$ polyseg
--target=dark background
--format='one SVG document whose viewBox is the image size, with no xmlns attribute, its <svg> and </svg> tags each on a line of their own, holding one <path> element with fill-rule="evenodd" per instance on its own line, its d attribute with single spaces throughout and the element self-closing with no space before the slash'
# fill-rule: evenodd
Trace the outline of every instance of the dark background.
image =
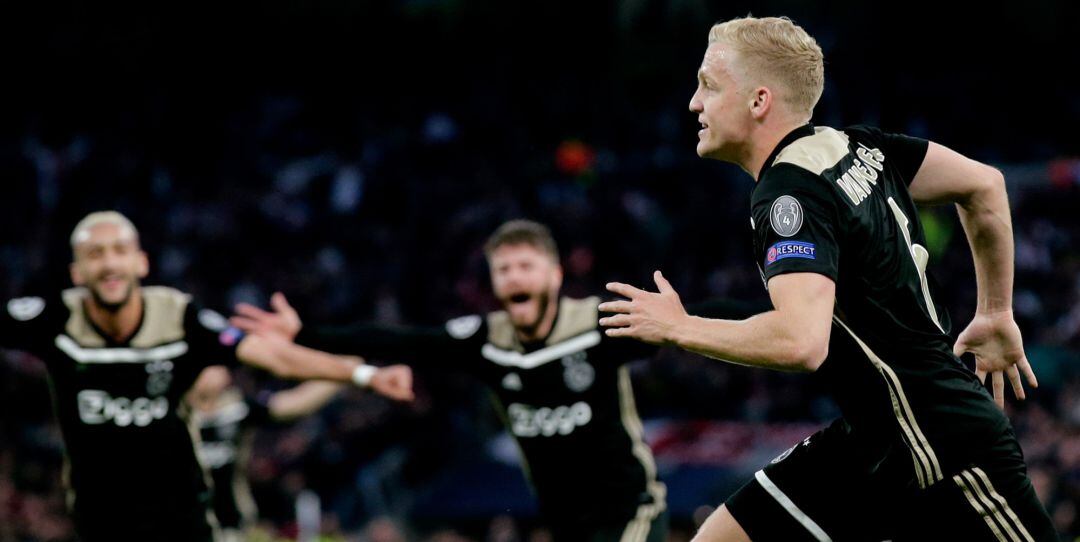
<svg viewBox="0 0 1080 542">
<path fill-rule="evenodd" d="M 264 2 L 250 5 L 25 3 L 3 7 L 0 29 L 0 292 L 10 297 L 65 287 L 70 228 L 87 212 L 113 207 L 137 224 L 153 265 L 150 282 L 176 286 L 225 311 L 241 299 L 262 303 L 275 289 L 286 292 L 308 322 L 380 321 L 437 324 L 451 316 L 493 309 L 480 243 L 501 221 L 523 215 L 549 223 L 561 245 L 569 295 L 597 294 L 608 279 L 645 285 L 652 269 L 662 268 L 687 301 L 719 296 L 758 300 L 765 296 L 749 253 L 748 196 L 753 182 L 735 167 L 699 160 L 693 152 L 697 123 L 687 107 L 711 23 L 742 15 L 788 15 L 817 38 L 825 52 L 827 85 L 813 121 L 830 126 L 865 123 L 934 140 L 1003 169 L 1010 183 L 1017 241 L 1016 311 L 1042 386 L 1026 404 L 1010 408 L 1038 487 L 1062 531 L 1080 536 L 1076 508 L 1080 493 L 1079 261 L 1080 142 L 1072 133 L 1080 120 L 1080 94 L 1075 90 L 1077 4 L 1044 0 L 961 7 L 943 3 L 781 2 L 534 2 L 417 0 L 388 2 Z M 407 409 L 354 393 L 300 425 L 262 428 L 252 474 L 267 529 L 293 529 L 292 500 L 303 487 L 322 497 L 326 530 L 366 538 L 499 537 L 540 535 L 512 456 L 498 459 L 506 441 L 481 389 L 469 378 L 420 375 L 421 400 Z M 717 504 L 759 464 L 836 414 L 813 380 L 725 366 L 665 351 L 652 362 L 633 366 L 639 403 L 671 491 L 677 538 L 692 528 L 696 506 Z M 40 364 L 12 352 L 0 366 L 0 540 L 67 539 L 57 477 L 60 450 Z M 974 276 L 955 211 L 942 207 L 925 213 L 931 265 L 959 331 L 974 310 Z M 707 436 L 758 435 L 740 453 L 662 445 L 670 432 L 690 426 Z M 278 386 L 259 375 L 239 375 L 251 390 Z"/>
</svg>

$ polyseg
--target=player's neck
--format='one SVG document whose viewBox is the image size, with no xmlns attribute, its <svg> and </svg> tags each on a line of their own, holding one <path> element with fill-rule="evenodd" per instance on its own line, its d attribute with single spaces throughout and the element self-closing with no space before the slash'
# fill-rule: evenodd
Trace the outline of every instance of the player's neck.
<svg viewBox="0 0 1080 542">
<path fill-rule="evenodd" d="M 781 141 L 790 133 L 806 123 L 802 121 L 787 120 L 761 126 L 749 149 L 745 161 L 740 164 L 746 172 L 752 176 L 756 183 L 759 179 L 760 173 L 764 168 L 767 161 Z"/>
<path fill-rule="evenodd" d="M 115 342 L 123 343 L 136 333 L 138 327 L 142 321 L 143 301 L 140 288 L 136 287 L 132 292 L 128 301 L 116 310 L 110 310 L 98 304 L 92 297 L 87 299 L 85 303 L 87 316 L 97 328 Z"/>
</svg>

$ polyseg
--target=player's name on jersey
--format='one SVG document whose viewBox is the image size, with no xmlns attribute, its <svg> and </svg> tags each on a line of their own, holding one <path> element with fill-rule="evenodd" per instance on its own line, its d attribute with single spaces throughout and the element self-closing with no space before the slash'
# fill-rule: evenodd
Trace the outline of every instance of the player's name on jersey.
<svg viewBox="0 0 1080 542">
<path fill-rule="evenodd" d="M 877 185 L 878 173 L 884 170 L 885 154 L 877 148 L 868 148 L 860 144 L 856 151 L 857 158 L 853 159 L 853 164 L 846 172 L 836 179 L 837 184 L 854 205 L 858 205 L 868 197 L 873 187 Z"/>
</svg>

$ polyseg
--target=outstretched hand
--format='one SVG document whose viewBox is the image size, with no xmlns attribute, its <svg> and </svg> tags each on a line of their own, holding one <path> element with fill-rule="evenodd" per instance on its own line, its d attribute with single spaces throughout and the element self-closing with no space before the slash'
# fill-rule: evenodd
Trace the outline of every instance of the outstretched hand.
<svg viewBox="0 0 1080 542">
<path fill-rule="evenodd" d="M 391 399 L 398 401 L 410 401 L 414 399 L 413 385 L 413 376 L 411 368 L 405 365 L 391 365 L 380 369 L 371 377 L 370 388 L 377 393 Z"/>
<path fill-rule="evenodd" d="M 1026 397 L 1023 385 L 1023 379 L 1032 387 L 1038 387 L 1038 382 L 1024 352 L 1021 333 L 1010 311 L 985 314 L 977 314 L 970 324 L 959 336 L 954 348 L 954 353 L 958 356 L 968 351 L 975 355 L 977 376 L 981 382 L 985 382 L 986 375 L 990 373 L 992 380 L 993 398 L 1000 408 L 1004 408 L 1004 375 L 1008 376 L 1016 398 L 1022 400 Z"/>
<path fill-rule="evenodd" d="M 600 319 L 599 324 L 607 328 L 604 333 L 611 337 L 629 337 L 653 344 L 667 344 L 674 341 L 674 330 L 689 317 L 678 294 L 660 272 L 656 270 L 653 277 L 659 292 L 650 292 L 622 283 L 608 283 L 607 289 L 628 299 L 599 304 L 599 311 L 615 314 Z"/>
<path fill-rule="evenodd" d="M 270 302 L 272 311 L 267 311 L 246 303 L 239 303 L 235 309 L 236 314 L 230 318 L 230 324 L 250 334 L 273 336 L 292 341 L 300 331 L 302 323 L 298 314 L 281 292 L 277 292 L 272 295 Z"/>
</svg>

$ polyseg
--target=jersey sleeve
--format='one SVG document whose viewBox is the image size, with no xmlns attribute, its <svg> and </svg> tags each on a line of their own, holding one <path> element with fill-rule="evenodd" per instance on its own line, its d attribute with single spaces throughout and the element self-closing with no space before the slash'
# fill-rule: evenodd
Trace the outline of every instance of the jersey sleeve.
<svg viewBox="0 0 1080 542">
<path fill-rule="evenodd" d="M 244 422 L 249 426 L 260 426 L 275 423 L 270 413 L 269 403 L 274 393 L 269 390 L 262 390 L 254 397 L 245 396 L 244 401 L 250 411 Z"/>
<path fill-rule="evenodd" d="M 860 125 L 849 129 L 880 146 L 886 158 L 886 163 L 893 165 L 906 184 L 910 185 L 922 164 L 928 151 L 929 141 L 921 138 L 901 134 L 885 132 L 878 128 L 870 126 Z"/>
<path fill-rule="evenodd" d="M 759 264 L 766 279 L 786 273 L 807 272 L 818 273 L 836 281 L 839 267 L 839 209 L 833 192 L 822 178 L 797 166 L 789 164 L 778 164 L 768 171 L 754 192 L 752 200 L 752 212 L 756 250 L 761 260 Z"/>
<path fill-rule="evenodd" d="M 391 362 L 403 362 L 411 365 L 435 368 L 446 367 L 465 367 L 478 358 L 487 336 L 487 325 L 483 317 L 475 314 L 450 320 L 442 326 L 422 327 L 385 325 L 374 323 L 358 323 L 346 326 L 303 328 L 295 341 L 305 346 L 334 353 L 356 355 Z"/>
<path fill-rule="evenodd" d="M 219 365 L 234 367 L 238 365 L 236 349 L 244 335 L 242 331 L 229 325 L 227 319 L 219 313 L 211 309 L 201 307 L 191 302 L 186 308 L 184 318 L 184 327 L 185 337 L 192 358 L 204 366 Z"/>
<path fill-rule="evenodd" d="M 63 314 L 67 312 L 66 307 L 60 297 L 48 298 L 30 296 L 11 299 L 5 302 L 0 313 L 0 348 L 26 351 L 39 355 L 63 328 Z"/>
</svg>

